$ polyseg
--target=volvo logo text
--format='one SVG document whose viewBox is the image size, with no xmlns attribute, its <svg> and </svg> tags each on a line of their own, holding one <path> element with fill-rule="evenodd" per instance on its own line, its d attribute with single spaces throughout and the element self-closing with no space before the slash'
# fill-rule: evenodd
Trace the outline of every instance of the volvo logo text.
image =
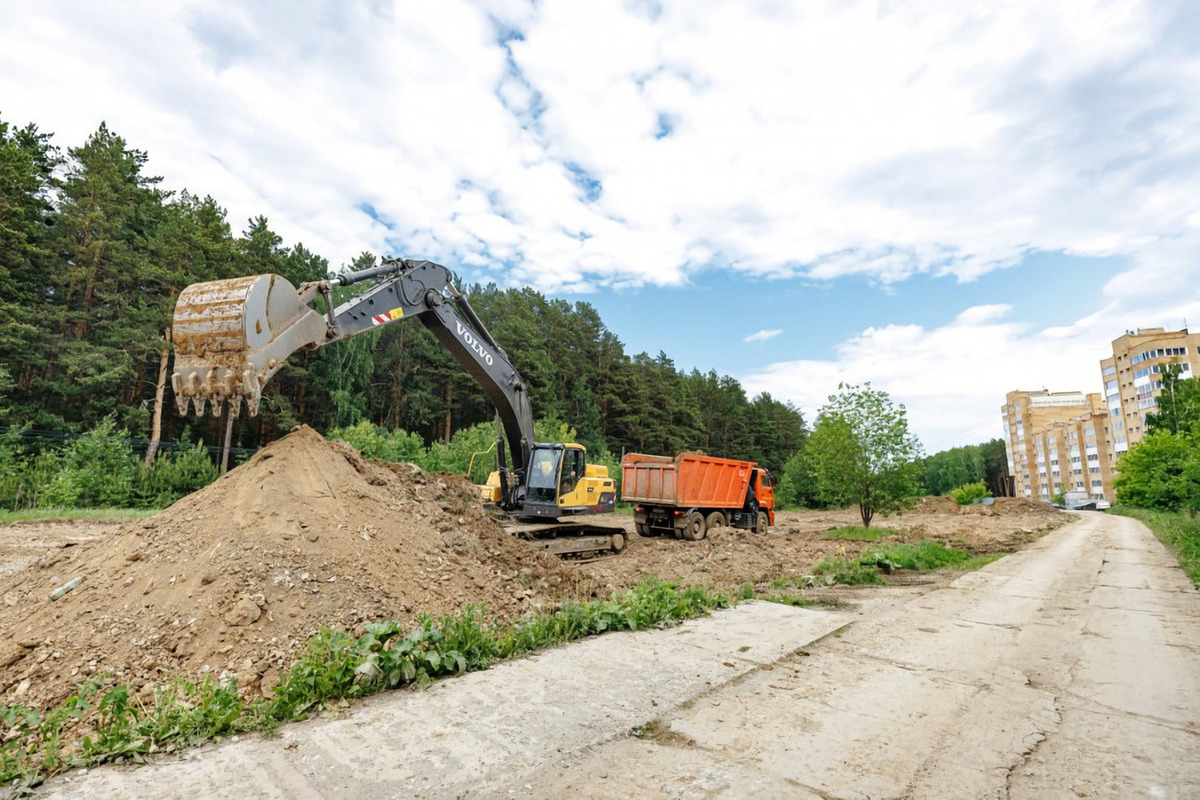
<svg viewBox="0 0 1200 800">
<path fill-rule="evenodd" d="M 456 320 L 456 325 L 458 334 L 469 347 L 473 351 L 485 361 L 487 365 L 492 366 L 494 362 L 493 357 L 487 349 L 477 340 L 469 329 L 463 326 L 461 322 Z"/>
</svg>

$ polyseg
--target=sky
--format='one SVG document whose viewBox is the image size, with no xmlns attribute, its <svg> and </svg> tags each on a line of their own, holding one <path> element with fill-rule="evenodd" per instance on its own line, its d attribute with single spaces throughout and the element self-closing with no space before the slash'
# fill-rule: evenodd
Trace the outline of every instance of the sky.
<svg viewBox="0 0 1200 800">
<path fill-rule="evenodd" d="M 1186 0 L 1013 0 L 1004 3 L 919 0 L 675 0 L 359 2 L 181 0 L 0 2 L 0 117 L 19 126 L 33 122 L 62 148 L 81 145 L 102 121 L 141 151 L 166 188 L 214 196 L 237 231 L 259 214 L 290 244 L 300 242 L 340 267 L 364 251 L 444 262 L 468 283 L 493 281 L 594 305 L 629 353 L 664 351 L 682 369 L 715 370 L 800 408 L 809 424 L 839 384 L 870 384 L 906 406 L 911 426 L 929 453 L 1000 437 L 1003 396 L 1011 390 L 1100 391 L 1099 362 L 1125 330 L 1200 323 L 1200 4 Z"/>
</svg>

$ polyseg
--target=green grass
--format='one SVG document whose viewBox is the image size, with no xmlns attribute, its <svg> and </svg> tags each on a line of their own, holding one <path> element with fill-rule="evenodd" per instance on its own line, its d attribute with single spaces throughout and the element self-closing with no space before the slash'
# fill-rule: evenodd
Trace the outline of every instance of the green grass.
<svg viewBox="0 0 1200 800">
<path fill-rule="evenodd" d="M 977 555 L 945 546 L 933 541 L 925 540 L 915 545 L 899 543 L 867 547 L 858 558 L 833 557 L 824 559 L 814 568 L 814 575 L 823 577 L 826 583 L 852 585 L 877 585 L 885 582 L 878 572 L 891 573 L 897 570 L 926 571 L 948 568 L 963 570 L 977 569 L 999 559 L 1004 554 L 987 554 Z"/>
<path fill-rule="evenodd" d="M 157 514 L 162 509 L 93 508 L 86 509 L 34 509 L 15 511 L 0 510 L 0 526 L 17 522 L 36 521 L 77 521 L 122 522 L 141 519 Z"/>
<path fill-rule="evenodd" d="M 869 566 L 861 564 L 858 560 L 838 557 L 831 557 L 823 560 L 814 567 L 814 575 L 822 577 L 828 584 L 861 585 L 881 585 L 885 583 L 873 565 Z"/>
<path fill-rule="evenodd" d="M 1174 553 L 1185 573 L 1197 588 L 1200 588 L 1200 520 L 1180 512 L 1170 512 L 1136 508 L 1125 506 L 1114 506 L 1110 512 L 1138 519 L 1151 529 L 1162 543 Z"/>
<path fill-rule="evenodd" d="M 973 557 L 969 553 L 942 545 L 929 540 L 924 540 L 915 545 L 897 544 L 867 548 L 859 558 L 859 563 L 876 565 L 889 572 L 894 569 L 925 571 L 958 565 Z"/>
<path fill-rule="evenodd" d="M 850 525 L 830 530 L 822 538 L 829 539 L 860 541 L 876 541 L 882 538 L 902 533 L 902 531 L 887 529 L 873 529 Z"/>
<path fill-rule="evenodd" d="M 974 555 L 954 565 L 954 569 L 965 571 L 972 571 L 988 565 L 1004 557 L 1007 553 L 989 553 L 985 554 Z"/>
<path fill-rule="evenodd" d="M 819 599 L 791 594 L 774 594 L 770 595 L 764 595 L 760 599 L 768 602 L 772 602 L 795 607 L 803 607 L 801 608 L 824 606 L 829 604 Z"/>
</svg>

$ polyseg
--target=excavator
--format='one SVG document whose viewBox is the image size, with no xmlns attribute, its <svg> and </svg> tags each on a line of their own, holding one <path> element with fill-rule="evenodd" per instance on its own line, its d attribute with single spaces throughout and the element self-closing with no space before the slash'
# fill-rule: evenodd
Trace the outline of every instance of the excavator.
<svg viewBox="0 0 1200 800">
<path fill-rule="evenodd" d="M 187 416 L 190 406 L 201 416 L 210 405 L 214 414 L 238 414 L 244 400 L 252 417 L 258 413 L 263 387 L 295 351 L 318 348 L 400 321 L 416 317 L 478 382 L 497 411 L 496 469 L 479 489 L 483 501 L 506 517 L 508 531 L 534 546 L 559 555 L 620 552 L 626 543 L 623 527 L 580 521 L 582 515 L 610 512 L 615 508 L 615 484 L 604 465 L 588 463 L 585 448 L 576 443 L 535 441 L 533 411 L 523 378 L 456 287 L 450 269 L 426 260 L 389 259 L 376 266 L 296 286 L 280 275 L 265 274 L 192 284 L 180 293 L 173 316 L 172 338 L 175 356 L 171 379 L 179 414 Z M 369 281 L 370 286 L 335 308 L 332 293 L 334 285 L 348 286 Z M 318 297 L 323 298 L 323 313 L 314 306 Z"/>
</svg>

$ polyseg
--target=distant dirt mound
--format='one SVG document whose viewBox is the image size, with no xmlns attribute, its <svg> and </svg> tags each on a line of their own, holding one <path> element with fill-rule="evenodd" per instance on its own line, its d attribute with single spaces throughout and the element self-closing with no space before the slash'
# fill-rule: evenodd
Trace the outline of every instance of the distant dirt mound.
<svg viewBox="0 0 1200 800">
<path fill-rule="evenodd" d="M 470 482 L 458 476 L 425 473 L 413 465 L 366 462 L 350 445 L 328 441 L 305 426 L 269 446 L 207 488 L 184 498 L 155 517 L 123 527 L 115 537 L 61 550 L 7 585 L 1 583 L 0 702 L 40 705 L 56 701 L 91 674 L 108 673 L 118 682 L 153 683 L 170 674 L 234 673 L 248 689 L 267 688 L 321 625 L 352 631 L 364 621 L 391 617 L 410 624 L 418 611 L 437 615 L 483 601 L 492 617 L 511 618 L 549 598 L 583 594 L 577 578 L 554 558 L 513 539 L 481 506 Z M 52 601 L 51 591 L 80 577 L 79 587 Z"/>
<path fill-rule="evenodd" d="M 1056 514 L 1057 510 L 1046 504 L 1023 498 L 1005 497 L 995 498 L 989 504 L 975 503 L 960 507 L 952 497 L 947 495 L 924 497 L 919 499 L 914 510 L 921 513 L 974 514 L 988 516 L 1014 514 L 1044 513 L 1051 516 Z"/>
</svg>

